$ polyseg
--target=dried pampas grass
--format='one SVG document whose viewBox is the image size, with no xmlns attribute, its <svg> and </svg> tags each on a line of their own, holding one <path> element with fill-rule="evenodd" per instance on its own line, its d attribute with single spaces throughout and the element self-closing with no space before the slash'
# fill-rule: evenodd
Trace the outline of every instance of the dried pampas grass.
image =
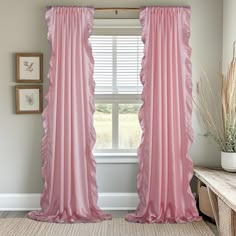
<svg viewBox="0 0 236 236">
<path fill-rule="evenodd" d="M 235 46 L 234 42 L 233 59 L 229 65 L 228 70 L 225 77 L 221 72 L 218 81 L 219 85 L 217 89 L 213 91 L 212 87 L 208 78 L 204 72 L 204 78 L 201 78 L 197 83 L 197 85 L 194 102 L 199 112 L 199 116 L 202 124 L 206 132 L 205 132 L 204 136 L 211 137 L 215 140 L 219 147 L 221 151 L 228 152 L 236 152 L 236 83 L 236 69 Z M 218 112 L 221 105 L 221 115 L 217 115 L 217 110 Z M 217 101 L 220 101 L 221 104 L 218 104 Z"/>
</svg>

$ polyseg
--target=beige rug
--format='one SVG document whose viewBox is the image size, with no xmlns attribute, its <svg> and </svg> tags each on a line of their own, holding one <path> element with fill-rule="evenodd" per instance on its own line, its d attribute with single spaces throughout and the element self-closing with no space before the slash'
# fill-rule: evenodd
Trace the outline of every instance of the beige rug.
<svg viewBox="0 0 236 236">
<path fill-rule="evenodd" d="M 143 224 L 131 223 L 127 222 L 123 219 L 116 218 L 110 221 L 106 221 L 98 223 L 62 224 L 57 224 L 37 222 L 26 218 L 8 218 L 4 219 L 0 219 L 0 235 L 3 236 L 69 236 L 137 236 L 198 236 L 212 236 L 214 235 L 208 227 L 203 221 L 199 222 L 190 223 L 184 224 Z"/>
</svg>

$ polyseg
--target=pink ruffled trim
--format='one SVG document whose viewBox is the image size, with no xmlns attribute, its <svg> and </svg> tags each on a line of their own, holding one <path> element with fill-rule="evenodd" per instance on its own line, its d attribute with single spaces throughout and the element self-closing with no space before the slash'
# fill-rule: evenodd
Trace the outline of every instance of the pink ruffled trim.
<svg viewBox="0 0 236 236">
<path fill-rule="evenodd" d="M 144 44 L 144 55 L 142 59 L 142 69 L 140 75 L 140 79 L 143 86 L 143 90 L 141 95 L 143 103 L 139 112 L 139 120 L 142 131 L 142 136 L 141 143 L 137 151 L 139 163 L 139 172 L 137 176 L 137 187 L 140 200 L 140 203 L 138 207 L 137 211 L 145 206 L 146 206 L 147 198 L 147 186 L 143 184 L 144 174 L 144 162 L 143 158 L 148 155 L 148 150 L 144 147 L 148 147 L 147 142 L 145 138 L 146 129 L 145 125 L 146 123 L 144 119 L 145 119 L 145 111 L 146 97 L 148 93 L 146 84 L 146 80 L 145 76 L 144 71 L 146 71 L 146 62 L 147 48 L 145 45 L 146 41 L 147 29 L 147 24 L 145 24 L 146 10 L 148 8 L 142 8 L 140 12 L 140 20 L 142 27 L 142 40 Z M 143 186 L 143 188 L 140 187 Z"/>
<path fill-rule="evenodd" d="M 53 6 L 46 11 L 45 17 L 48 28 L 48 31 L 47 38 L 51 46 L 51 52 L 49 69 L 48 76 L 49 86 L 48 91 L 45 97 L 47 104 L 43 111 L 42 116 L 44 132 L 44 136 L 42 140 L 42 165 L 41 172 L 42 178 L 44 182 L 44 187 L 43 192 L 41 196 L 40 203 L 42 210 L 38 211 L 34 211 L 29 213 L 28 216 L 29 217 L 33 219 L 37 219 L 39 215 L 48 209 L 49 205 L 49 190 L 48 188 L 50 180 L 49 171 L 48 172 L 49 165 L 49 161 L 48 161 L 51 155 L 51 145 L 49 135 L 50 137 L 49 124 L 48 126 L 49 120 L 49 107 L 51 103 L 51 92 L 53 84 L 52 80 L 53 76 L 53 63 L 55 55 L 53 45 L 53 39 L 54 23 L 53 25 L 54 18 L 53 16 L 54 8 Z"/>
<path fill-rule="evenodd" d="M 87 14 L 87 22 L 88 22 L 87 26 L 88 28 L 86 32 L 85 38 L 87 43 L 86 47 L 87 55 L 89 59 L 90 63 L 89 64 L 89 99 L 89 115 L 88 119 L 89 127 L 89 133 L 90 135 L 88 145 L 88 160 L 88 167 L 90 176 L 89 177 L 89 182 L 91 183 L 90 188 L 91 186 L 90 192 L 92 196 L 94 210 L 100 214 L 98 217 L 102 220 L 107 220 L 112 218 L 113 217 L 109 214 L 105 214 L 97 207 L 98 195 L 96 179 L 96 164 L 92 151 L 95 144 L 96 138 L 96 134 L 94 126 L 94 121 L 93 116 L 95 109 L 94 100 L 95 82 L 93 78 L 94 68 L 94 59 L 92 53 L 92 49 L 88 39 L 89 39 L 93 26 L 92 22 L 93 22 L 94 9 L 92 8 L 87 8 L 87 12 L 90 14 Z"/>
<path fill-rule="evenodd" d="M 49 122 L 49 107 L 51 103 L 51 92 L 53 84 L 52 80 L 53 76 L 53 63 L 55 56 L 55 54 L 53 46 L 54 45 L 53 41 L 54 23 L 53 24 L 54 19 L 53 14 L 54 8 L 51 8 L 47 10 L 45 17 L 47 24 L 48 28 L 48 32 L 47 37 L 49 42 L 51 46 L 51 55 L 49 69 L 48 75 L 49 85 L 48 91 L 45 97 L 46 101 L 47 101 L 47 105 L 42 114 L 43 124 L 43 126 L 45 134 L 42 140 L 42 177 L 44 181 L 44 189 L 41 198 L 40 203 L 43 210 L 47 209 L 49 204 L 48 193 L 49 192 L 48 185 L 50 180 L 48 170 L 48 165 L 49 161 L 48 161 L 51 155 L 51 141 L 49 137 L 50 136 L 48 124 Z"/>
<path fill-rule="evenodd" d="M 188 140 L 185 151 L 186 155 L 185 161 L 188 172 L 186 172 L 186 182 L 188 183 L 183 185 L 187 187 L 186 191 L 189 199 L 189 203 L 191 200 L 192 204 L 192 209 L 195 209 L 195 212 L 197 212 L 195 201 L 190 187 L 190 182 L 193 176 L 193 163 L 189 155 L 189 151 L 192 144 L 193 143 L 194 135 L 192 127 L 192 64 L 190 59 L 192 50 L 189 44 L 190 32 L 190 25 L 191 9 L 182 8 L 183 20 L 183 31 L 184 29 L 183 38 L 184 45 L 185 65 L 186 76 L 185 78 L 186 96 L 186 100 L 185 102 L 186 106 L 185 119 L 187 139 Z M 198 221 L 202 219 L 202 218 L 197 215 L 196 217 L 196 221 Z"/>
<path fill-rule="evenodd" d="M 169 218 L 165 218 L 165 216 L 159 215 L 154 215 L 150 217 L 133 217 L 133 215 L 131 214 L 126 216 L 126 220 L 130 222 L 139 223 L 146 223 L 151 224 L 156 223 L 160 224 L 165 223 L 189 223 L 197 221 L 201 221 L 203 219 L 197 215 L 196 215 L 189 217 L 185 217 Z"/>
</svg>

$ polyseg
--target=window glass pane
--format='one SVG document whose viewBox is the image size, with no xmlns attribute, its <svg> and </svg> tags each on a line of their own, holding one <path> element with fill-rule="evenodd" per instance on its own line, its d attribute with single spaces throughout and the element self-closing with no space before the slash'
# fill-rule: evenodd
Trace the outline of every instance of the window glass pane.
<svg viewBox="0 0 236 236">
<path fill-rule="evenodd" d="M 138 148 L 140 144 L 141 134 L 141 130 L 138 118 L 138 113 L 141 106 L 141 104 L 119 104 L 119 148 L 122 149 L 136 149 Z"/>
<path fill-rule="evenodd" d="M 110 104 L 96 104 L 95 107 L 94 120 L 94 124 L 96 132 L 96 141 L 94 149 L 111 149 L 112 147 L 112 105 Z"/>
</svg>

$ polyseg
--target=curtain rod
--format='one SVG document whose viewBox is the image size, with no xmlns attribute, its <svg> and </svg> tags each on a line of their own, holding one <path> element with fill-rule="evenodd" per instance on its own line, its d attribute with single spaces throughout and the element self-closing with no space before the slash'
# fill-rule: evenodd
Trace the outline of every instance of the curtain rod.
<svg viewBox="0 0 236 236">
<path fill-rule="evenodd" d="M 95 8 L 94 7 L 95 11 L 121 11 L 119 10 L 124 11 L 138 11 L 142 8 L 144 7 L 134 8 L 123 8 L 117 7 L 119 8 Z M 169 8 L 173 7 L 186 8 L 188 9 L 192 7 L 189 6 L 149 6 L 152 7 L 164 7 L 166 8 L 171 7 Z M 58 6 L 47 6 L 47 8 L 56 7 Z"/>
<path fill-rule="evenodd" d="M 120 11 L 118 10 L 127 11 L 138 11 L 141 9 L 139 8 L 121 8 L 117 7 L 119 8 L 95 8 L 96 11 Z"/>
<path fill-rule="evenodd" d="M 120 10 L 125 11 L 138 11 L 143 7 L 135 8 L 123 8 L 117 7 L 119 8 L 95 8 L 96 11 L 118 11 Z M 176 7 L 185 8 L 189 9 L 191 7 L 189 6 L 153 6 L 156 7 L 168 7 L 166 8 L 171 7 Z"/>
</svg>

